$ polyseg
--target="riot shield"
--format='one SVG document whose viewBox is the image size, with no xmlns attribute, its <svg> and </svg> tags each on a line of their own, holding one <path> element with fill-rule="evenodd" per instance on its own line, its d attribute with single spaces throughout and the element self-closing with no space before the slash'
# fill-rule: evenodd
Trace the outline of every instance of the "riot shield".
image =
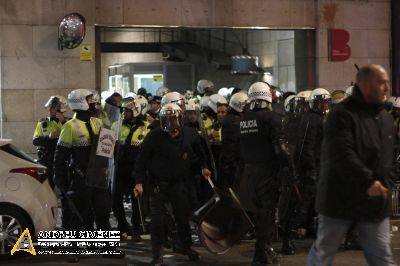
<svg viewBox="0 0 400 266">
<path fill-rule="evenodd" d="M 121 108 L 119 107 L 113 106 L 106 104 L 107 108 L 105 110 L 109 119 L 112 124 L 111 128 L 113 132 L 114 132 L 116 137 L 114 153 L 114 157 L 109 159 L 109 167 L 108 165 L 109 173 L 108 178 L 111 189 L 112 195 L 114 195 L 115 187 L 115 180 L 116 174 L 115 169 L 117 169 L 118 160 L 113 158 L 118 158 L 119 150 L 119 141 L 123 118 L 121 112 Z"/>
<path fill-rule="evenodd" d="M 109 105 L 107 114 L 109 118 L 112 117 L 114 122 L 110 128 L 102 127 L 99 132 L 99 134 L 94 136 L 92 142 L 92 147 L 86 175 L 86 184 L 87 186 L 105 189 L 111 186 L 112 190 L 113 190 L 115 171 L 115 163 L 114 159 L 118 150 L 118 140 L 122 122 L 121 117 L 120 108 Z"/>
<path fill-rule="evenodd" d="M 104 106 L 104 110 L 102 110 L 106 113 L 108 120 L 109 118 L 110 124 L 111 126 L 115 125 L 115 123 L 120 121 L 121 117 L 121 108 L 107 103 Z"/>
<path fill-rule="evenodd" d="M 223 254 L 230 250 L 241 238 L 245 234 L 254 226 L 247 214 L 244 210 L 239 200 L 233 191 L 229 188 L 229 193 L 216 188 L 209 178 L 209 181 L 214 191 L 214 196 L 203 206 L 195 213 L 200 213 L 206 210 L 197 227 L 200 241 L 205 248 L 210 252 L 214 254 Z"/>
</svg>

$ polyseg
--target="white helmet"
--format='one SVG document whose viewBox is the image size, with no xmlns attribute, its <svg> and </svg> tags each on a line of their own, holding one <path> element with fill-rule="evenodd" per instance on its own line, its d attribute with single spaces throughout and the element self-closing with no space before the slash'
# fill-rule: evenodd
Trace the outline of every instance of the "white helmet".
<svg viewBox="0 0 400 266">
<path fill-rule="evenodd" d="M 243 112 L 249 98 L 246 92 L 242 91 L 236 93 L 230 98 L 229 105 L 231 108 L 240 113 Z"/>
<path fill-rule="evenodd" d="M 224 87 L 220 89 L 219 88 L 218 94 L 226 98 L 228 98 L 229 94 L 229 92 L 230 92 L 228 88 Z"/>
<path fill-rule="evenodd" d="M 79 110 L 86 111 L 89 109 L 89 105 L 86 98 L 89 96 L 93 95 L 93 92 L 90 91 L 85 89 L 77 89 L 75 90 L 74 90 L 68 94 L 68 104 L 71 110 Z"/>
<path fill-rule="evenodd" d="M 137 104 L 141 106 L 141 113 L 142 115 L 146 115 L 146 114 L 148 110 L 148 103 L 147 99 L 143 96 L 142 95 L 138 95 L 134 97 L 134 101 L 135 100 Z"/>
<path fill-rule="evenodd" d="M 166 104 L 161 108 L 159 116 L 161 129 L 166 132 L 172 133 L 176 133 L 176 132 L 181 130 L 184 125 L 184 121 L 183 112 L 182 110 L 177 104 L 173 103 L 170 103 Z"/>
<path fill-rule="evenodd" d="M 284 107 L 286 112 L 290 113 L 294 112 L 294 100 L 296 96 L 297 95 L 290 95 L 285 99 L 284 103 Z"/>
<path fill-rule="evenodd" d="M 141 113 L 142 108 L 140 104 L 132 97 L 128 97 L 130 98 L 125 98 L 122 104 L 122 107 L 124 111 L 127 109 L 132 111 L 133 118 L 134 117 L 138 117 Z"/>
<path fill-rule="evenodd" d="M 208 101 L 209 103 L 210 96 L 203 96 L 200 101 L 200 111 L 203 111 L 201 112 L 205 111 L 205 110 L 208 106 Z"/>
<path fill-rule="evenodd" d="M 308 101 L 311 95 L 312 91 L 313 90 L 304 90 L 306 91 L 302 91 L 297 94 L 296 97 L 300 98 L 304 98 Z"/>
<path fill-rule="evenodd" d="M 98 92 L 97 90 L 91 90 L 91 91 L 93 95 L 93 99 L 97 104 L 101 104 L 101 96 Z"/>
<path fill-rule="evenodd" d="M 166 94 L 170 92 L 169 88 L 162 86 L 163 87 L 159 87 L 156 91 L 156 96 L 158 96 L 162 97 Z"/>
<path fill-rule="evenodd" d="M 393 103 L 392 104 L 393 107 L 396 108 L 400 108 L 400 97 L 395 97 L 395 99 Z"/>
<path fill-rule="evenodd" d="M 261 82 L 255 82 L 249 87 L 248 94 L 250 101 L 258 100 L 262 100 L 272 103 L 272 96 L 270 88 L 267 83 Z"/>
<path fill-rule="evenodd" d="M 199 105 L 196 103 L 196 99 L 190 99 L 186 104 L 186 111 L 195 111 L 199 109 Z"/>
<path fill-rule="evenodd" d="M 179 93 L 177 92 L 169 92 L 162 97 L 161 102 L 161 107 L 169 103 L 174 103 L 178 105 L 181 109 L 184 109 L 185 107 L 185 97 Z"/>
<path fill-rule="evenodd" d="M 309 99 L 309 104 L 311 109 L 318 112 L 325 114 L 328 112 L 331 105 L 331 94 L 325 89 L 321 88 L 317 88 L 312 91 L 312 92 Z"/>
<path fill-rule="evenodd" d="M 51 96 L 44 106 L 46 108 L 56 107 L 57 109 L 59 106 L 59 111 L 63 113 L 66 112 L 67 105 L 67 101 L 64 96 L 56 95 L 55 96 Z"/>
<path fill-rule="evenodd" d="M 125 98 L 132 98 L 136 96 L 137 94 L 133 92 L 129 92 L 127 93 Z"/>
<path fill-rule="evenodd" d="M 217 109 L 219 104 L 223 104 L 228 105 L 226 98 L 218 94 L 214 94 L 210 96 L 208 103 L 208 107 L 209 107 L 216 113 L 217 113 Z"/>
<path fill-rule="evenodd" d="M 214 86 L 213 82 L 210 82 L 212 81 L 201 79 L 203 80 L 199 80 L 197 84 L 197 90 L 199 94 L 204 94 L 207 87 L 208 88 L 213 88 Z"/>
<path fill-rule="evenodd" d="M 346 97 L 348 97 L 352 95 L 354 86 L 350 86 L 346 89 L 345 94 L 346 92 Z"/>
<path fill-rule="evenodd" d="M 346 97 L 346 93 L 342 90 L 336 90 L 332 92 L 331 95 L 332 100 L 332 104 L 338 104 L 343 101 Z"/>
</svg>

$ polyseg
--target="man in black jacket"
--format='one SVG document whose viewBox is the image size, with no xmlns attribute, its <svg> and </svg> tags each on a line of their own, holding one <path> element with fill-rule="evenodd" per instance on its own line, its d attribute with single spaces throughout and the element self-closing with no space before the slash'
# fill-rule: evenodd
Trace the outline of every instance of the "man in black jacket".
<svg viewBox="0 0 400 266">
<path fill-rule="evenodd" d="M 163 261 L 162 256 L 162 246 L 164 243 L 164 222 L 163 220 L 166 209 L 165 204 L 170 203 L 177 226 L 179 237 L 182 244 L 182 253 L 188 256 L 190 260 L 195 261 L 199 259 L 197 253 L 190 248 L 191 242 L 191 233 L 189 223 L 189 199 L 187 193 L 186 181 L 191 175 L 191 168 L 194 161 L 199 161 L 202 169 L 202 173 L 204 177 L 209 177 L 211 173 L 206 166 L 206 159 L 205 154 L 201 146 L 199 136 L 195 129 L 183 126 L 183 113 L 179 106 L 174 103 L 170 103 L 163 106 L 160 112 L 160 127 L 152 130 L 147 136 L 144 141 L 137 159 L 134 172 L 136 179 L 135 194 L 139 196 L 142 195 L 144 179 L 147 172 L 150 195 L 151 229 L 151 235 L 153 258 L 153 265 L 162 265 Z"/>
<path fill-rule="evenodd" d="M 335 254 L 349 227 L 355 221 L 358 232 L 360 242 L 369 265 L 396 265 L 393 259 L 390 247 L 389 223 L 390 205 L 389 179 L 392 171 L 393 147 L 395 136 L 393 120 L 384 108 L 386 94 L 390 91 L 388 76 L 385 70 L 379 65 L 367 65 L 359 70 L 352 95 L 333 109 L 328 116 L 325 126 L 319 180 L 317 190 L 316 208 L 319 213 L 319 226 L 316 240 L 310 251 L 308 259 L 308 265 L 332 265 Z"/>
</svg>

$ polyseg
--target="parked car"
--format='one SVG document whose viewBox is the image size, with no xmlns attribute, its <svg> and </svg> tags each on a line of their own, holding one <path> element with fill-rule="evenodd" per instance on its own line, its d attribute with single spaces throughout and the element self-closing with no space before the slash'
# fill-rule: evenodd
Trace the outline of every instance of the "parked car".
<svg viewBox="0 0 400 266">
<path fill-rule="evenodd" d="M 55 193 L 51 188 L 47 179 L 47 168 L 37 163 L 26 154 L 11 144 L 11 140 L 7 139 L 0 139 L 0 256 L 9 254 L 14 245 L 18 240 L 23 231 L 28 227 L 31 236 L 35 237 L 39 231 L 52 230 L 55 228 L 57 217 L 57 199 Z"/>
</svg>

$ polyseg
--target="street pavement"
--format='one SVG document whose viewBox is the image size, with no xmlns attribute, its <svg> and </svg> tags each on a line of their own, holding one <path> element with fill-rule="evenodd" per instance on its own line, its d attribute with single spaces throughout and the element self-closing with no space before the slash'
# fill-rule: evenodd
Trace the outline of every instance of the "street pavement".
<svg viewBox="0 0 400 266">
<path fill-rule="evenodd" d="M 41 255 L 33 256 L 23 251 L 17 252 L 19 256 L 12 256 L 11 259 L 0 259 L 0 266 L 7 265 L 55 265 L 59 266 L 66 265 L 116 265 L 139 266 L 149 265 L 152 258 L 151 253 L 150 236 L 144 234 L 142 242 L 136 243 L 129 241 L 122 241 L 120 249 L 126 253 L 125 258 L 121 259 L 104 258 L 100 255 L 96 256 L 82 256 L 79 263 L 75 264 L 68 263 L 65 256 L 57 255 Z M 197 262 L 190 262 L 187 257 L 173 252 L 170 250 L 164 250 L 164 261 L 167 265 L 174 266 L 182 265 L 193 266 L 248 266 L 251 264 L 254 248 L 255 240 L 242 241 L 224 255 L 213 255 L 200 245 L 198 239 L 194 236 L 194 249 L 200 253 L 201 259 Z M 303 239 L 295 241 L 297 249 L 296 255 L 288 256 L 280 256 L 280 266 L 302 266 L 306 265 L 307 255 L 313 240 L 311 239 Z M 334 265 L 343 266 L 362 266 L 367 265 L 361 250 L 339 250 Z M 396 231 L 396 227 L 400 229 L 400 219 L 392 222 L 392 247 L 396 262 L 400 265 L 400 231 Z M 132 214 L 130 204 L 125 204 L 125 209 L 128 222 Z M 116 229 L 117 223 L 115 217 L 111 214 L 111 226 Z M 274 241 L 273 246 L 277 252 L 280 248 L 280 243 Z M 60 216 L 57 223 L 60 227 L 61 221 Z"/>
<path fill-rule="evenodd" d="M 196 266 L 248 266 L 251 262 L 253 253 L 254 240 L 243 241 L 237 245 L 227 253 L 223 255 L 212 255 L 197 243 L 194 248 L 200 253 L 202 259 L 198 262 L 191 262 L 183 255 L 173 253 L 171 250 L 165 250 L 164 262 L 168 265 L 175 266 L 181 265 Z M 121 242 L 121 248 L 126 254 L 125 259 L 114 259 L 104 258 L 100 256 L 83 256 L 78 265 L 117 265 L 140 266 L 149 265 L 151 258 L 151 253 L 149 236 L 145 234 L 143 241 L 138 243 L 128 242 Z M 0 261 L 0 265 L 74 265 L 66 262 L 66 258 L 62 256 L 50 256 L 46 255 L 32 256 L 28 254 L 22 258 L 13 258 L 10 260 Z M 312 243 L 312 239 L 296 240 L 297 254 L 292 256 L 282 256 L 280 259 L 280 265 L 285 266 L 295 266 L 306 265 L 306 260 L 308 251 Z M 334 265 L 345 266 L 360 266 L 367 265 L 361 250 L 339 250 Z M 400 231 L 392 232 L 392 242 L 393 252 L 397 263 L 400 263 Z M 393 221 L 392 226 L 400 227 L 400 221 Z M 280 244 L 274 243 L 275 250 L 279 250 Z"/>
</svg>

